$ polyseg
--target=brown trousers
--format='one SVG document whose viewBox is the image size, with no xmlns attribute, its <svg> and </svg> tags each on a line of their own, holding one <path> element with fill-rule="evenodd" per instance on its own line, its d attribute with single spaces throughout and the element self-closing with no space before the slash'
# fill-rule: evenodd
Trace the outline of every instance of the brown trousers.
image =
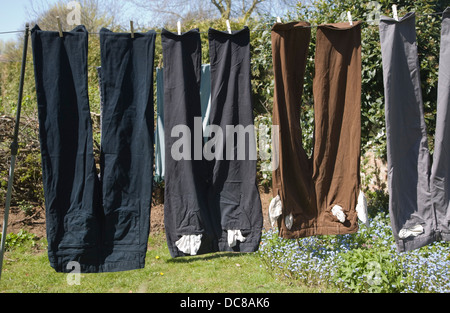
<svg viewBox="0 0 450 313">
<path fill-rule="evenodd" d="M 360 23 L 355 21 L 352 27 L 347 23 L 321 25 L 317 29 L 315 64 L 315 75 L 313 84 L 315 125 L 314 138 L 314 151 L 309 159 L 302 145 L 302 131 L 300 125 L 300 111 L 302 103 L 303 87 L 311 30 L 307 22 L 294 22 L 286 24 L 275 24 L 272 30 L 272 45 L 275 86 L 273 117 L 273 124 L 279 126 L 278 147 L 279 166 L 273 171 L 273 196 L 280 196 L 282 204 L 282 214 L 278 221 L 280 236 L 287 238 L 298 238 L 316 235 L 332 235 L 354 233 L 358 228 L 356 208 L 360 186 L 361 90 L 361 32 Z M 340 221 L 332 212 L 332 208 L 336 205 L 340 206 L 345 215 L 345 221 Z M 294 218 L 291 229 L 286 228 L 285 217 L 290 215 Z"/>
</svg>

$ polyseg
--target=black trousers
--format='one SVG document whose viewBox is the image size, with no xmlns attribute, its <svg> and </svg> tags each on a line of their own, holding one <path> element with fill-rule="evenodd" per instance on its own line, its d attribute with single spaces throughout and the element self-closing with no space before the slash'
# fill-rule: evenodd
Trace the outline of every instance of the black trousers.
<svg viewBox="0 0 450 313">
<path fill-rule="evenodd" d="M 135 34 L 135 39 L 131 39 L 129 34 L 115 34 L 103 29 L 101 33 L 102 75 L 102 98 L 104 102 L 102 128 L 101 182 L 97 174 L 93 153 L 93 144 L 88 93 L 87 74 L 88 33 L 82 25 L 60 38 L 58 32 L 41 31 L 37 25 L 32 31 L 32 40 L 38 108 L 47 229 L 48 249 L 50 264 L 57 272 L 71 272 L 70 262 L 78 262 L 82 273 L 131 270 L 143 267 L 148 239 L 151 195 L 153 144 L 153 107 L 152 98 L 153 60 L 155 33 Z"/>
<path fill-rule="evenodd" d="M 200 99 L 201 65 L 201 48 L 200 33 L 197 29 L 178 35 L 163 29 L 161 34 L 163 51 L 164 67 L 164 117 L 165 139 L 165 184 L 164 219 L 167 242 L 170 253 L 173 257 L 189 254 L 179 250 L 176 243 L 182 236 L 202 236 L 202 248 L 205 252 L 216 250 L 212 241 L 207 244 L 205 227 L 209 224 L 208 195 L 208 175 L 202 155 L 201 105 Z M 196 128 L 194 122 L 200 120 L 200 128 Z M 196 140 L 195 133 L 200 134 L 200 141 Z M 193 149 L 195 141 L 201 146 Z M 210 232 L 209 238 L 215 238 Z"/>
<path fill-rule="evenodd" d="M 165 227 L 168 245 L 172 257 L 223 251 L 253 252 L 258 249 L 261 236 L 262 226 L 261 202 L 256 184 L 256 150 L 251 96 L 249 32 L 247 28 L 232 35 L 210 29 L 209 34 L 211 62 L 211 111 L 209 125 L 210 132 L 203 133 L 200 94 L 201 70 L 201 46 L 198 28 L 179 35 L 162 30 L 162 40 L 164 64 L 164 116 L 165 138 Z M 229 238 L 236 231 L 240 231 L 241 236 L 230 245 Z M 233 130 L 241 127 L 248 131 L 242 136 Z M 239 140 L 243 140 L 242 151 L 238 151 Z M 204 143 L 203 136 L 209 136 L 210 140 Z M 227 134 L 227 127 L 232 130 Z"/>
<path fill-rule="evenodd" d="M 243 29 L 232 33 L 209 29 L 209 45 L 211 69 L 211 104 L 210 125 L 219 125 L 223 133 L 223 144 L 215 148 L 222 147 L 223 153 L 214 159 L 212 173 L 213 207 L 216 214 L 220 213 L 220 225 L 216 219 L 216 227 L 222 229 L 218 234 L 220 251 L 229 251 L 252 252 L 257 251 L 260 243 L 263 222 L 260 196 L 256 181 L 256 146 L 251 85 L 250 48 L 250 30 L 245 26 Z M 236 240 L 236 246 L 230 247 L 228 231 L 234 231 L 239 229 L 246 241 Z"/>
</svg>

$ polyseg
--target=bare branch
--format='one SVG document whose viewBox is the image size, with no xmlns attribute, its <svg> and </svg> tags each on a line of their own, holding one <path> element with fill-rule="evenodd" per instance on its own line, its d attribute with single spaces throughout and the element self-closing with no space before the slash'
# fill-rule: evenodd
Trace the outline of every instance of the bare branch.
<svg viewBox="0 0 450 313">
<path fill-rule="evenodd" d="M 166 24 L 175 17 L 179 19 L 183 19 L 187 17 L 195 16 L 196 12 L 202 13 L 209 12 L 200 16 L 210 16 L 219 13 L 221 18 L 228 19 L 231 17 L 238 18 L 243 18 L 246 22 L 253 14 L 272 14 L 276 11 L 279 14 L 286 11 L 286 9 L 295 8 L 297 0 L 216 0 L 200 0 L 196 1 L 182 0 L 127 0 L 127 2 L 133 4 L 133 6 L 142 9 L 137 13 L 144 14 L 147 21 L 148 19 L 148 13 L 152 14 L 151 20 L 154 26 L 159 23 Z"/>
<path fill-rule="evenodd" d="M 227 7 L 225 12 L 225 16 L 222 16 L 226 19 L 229 19 L 231 14 L 232 1 L 230 0 L 225 0 L 226 5 Z"/>
<path fill-rule="evenodd" d="M 244 22 L 248 20 L 248 19 L 256 8 L 258 4 L 262 3 L 265 0 L 253 0 L 252 4 L 248 10 L 242 12 L 244 16 Z"/>
<path fill-rule="evenodd" d="M 211 2 L 219 11 L 220 12 L 222 17 L 224 17 L 226 10 L 226 9 L 223 4 L 223 1 L 221 0 L 215 1 L 217 0 L 211 0 Z"/>
</svg>

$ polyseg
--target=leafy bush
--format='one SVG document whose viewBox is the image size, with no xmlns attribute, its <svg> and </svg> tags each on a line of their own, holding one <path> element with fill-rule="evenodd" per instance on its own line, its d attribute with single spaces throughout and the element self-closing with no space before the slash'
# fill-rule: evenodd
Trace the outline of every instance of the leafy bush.
<svg viewBox="0 0 450 313">
<path fill-rule="evenodd" d="M 328 286 L 332 285 L 339 290 L 353 292 L 450 292 L 450 256 L 448 252 L 450 244 L 445 242 L 438 242 L 414 251 L 402 253 L 397 252 L 393 238 L 389 219 L 387 214 L 381 212 L 374 217 L 370 219 L 370 228 L 362 225 L 357 233 L 348 235 L 332 236 L 318 236 L 292 240 L 283 239 L 278 237 L 276 230 L 272 230 L 264 234 L 259 254 L 266 264 L 267 269 L 279 277 L 289 279 L 296 283 L 308 286 Z"/>
<path fill-rule="evenodd" d="M 10 233 L 6 235 L 5 246 L 5 250 L 10 250 L 14 248 L 24 247 L 35 246 L 36 243 L 38 239 L 35 235 L 25 230 L 20 230 L 17 234 L 13 233 Z M 0 232 L 0 239 L 1 237 L 2 236 Z"/>
<path fill-rule="evenodd" d="M 389 252 L 385 251 L 379 251 L 375 249 L 358 248 L 349 253 L 341 255 L 342 260 L 339 265 L 334 280 L 341 288 L 355 292 L 381 292 L 385 291 L 394 292 L 401 292 L 403 272 L 400 266 L 396 262 L 392 262 Z"/>
<path fill-rule="evenodd" d="M 272 132 L 272 117 L 269 115 L 260 115 L 255 117 L 255 131 L 257 138 L 257 152 L 258 157 L 257 162 L 257 180 L 260 185 L 268 189 L 272 186 L 272 136 L 274 135 Z"/>
<path fill-rule="evenodd" d="M 14 174 L 14 178 L 12 204 L 13 206 L 26 203 L 38 206 L 43 204 L 44 200 L 41 165 L 40 145 L 38 138 L 38 122 L 33 118 L 23 116 L 20 123 L 19 140 L 19 147 Z M 3 199 L 6 194 L 9 176 L 11 157 L 11 151 L 10 146 L 13 140 L 13 136 L 15 123 L 15 118 L 7 116 L 0 116 L 0 183 L 2 188 L 0 190 L 0 195 Z M 0 108 L 2 104 L 0 101 Z"/>
<path fill-rule="evenodd" d="M 372 191 L 368 190 L 364 192 L 367 199 L 368 209 L 369 218 L 370 217 L 374 218 L 378 213 L 388 214 L 389 202 L 389 194 L 384 190 L 374 190 Z"/>
</svg>

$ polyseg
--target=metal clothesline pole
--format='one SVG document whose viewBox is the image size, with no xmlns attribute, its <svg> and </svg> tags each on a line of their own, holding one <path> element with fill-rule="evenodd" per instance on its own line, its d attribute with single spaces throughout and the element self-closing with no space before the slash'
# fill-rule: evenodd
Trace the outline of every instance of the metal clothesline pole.
<svg viewBox="0 0 450 313">
<path fill-rule="evenodd" d="M 19 88 L 17 108 L 15 125 L 14 132 L 13 141 L 10 147 L 11 151 L 11 160 L 8 183 L 6 198 L 3 227 L 2 232 L 0 252 L 0 280 L 2 275 L 3 260 L 7 231 L 8 220 L 10 207 L 15 164 L 18 151 L 18 138 L 20 117 L 22 101 L 25 72 L 26 61 L 28 44 L 29 30 L 29 23 L 26 24 L 25 33 L 22 63 L 20 81 Z"/>
</svg>

